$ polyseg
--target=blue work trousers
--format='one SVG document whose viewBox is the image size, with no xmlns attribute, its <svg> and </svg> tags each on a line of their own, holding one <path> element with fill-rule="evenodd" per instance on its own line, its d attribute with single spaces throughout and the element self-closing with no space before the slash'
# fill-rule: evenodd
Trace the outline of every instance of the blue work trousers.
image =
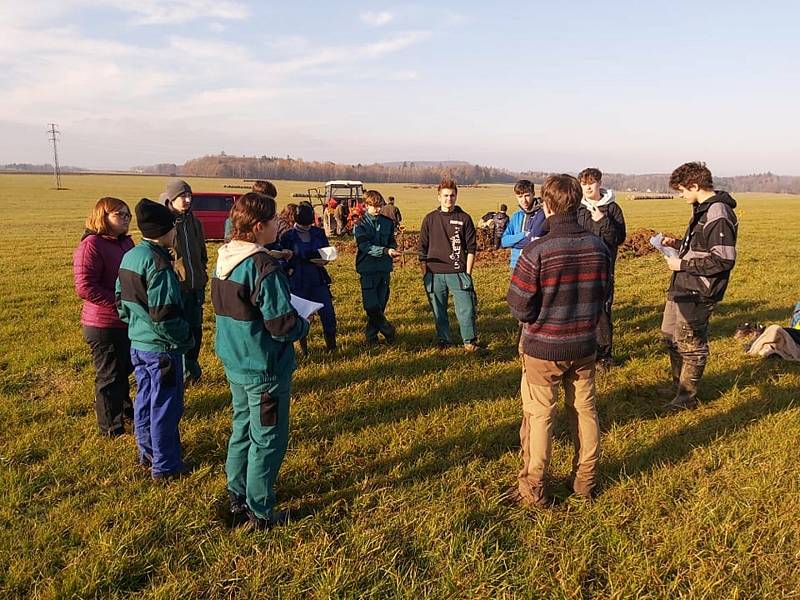
<svg viewBox="0 0 800 600">
<path fill-rule="evenodd" d="M 160 476 L 172 474 L 183 470 L 183 466 L 179 429 L 179 422 L 184 410 L 183 396 L 184 392 L 182 354 L 175 352 L 159 352 L 134 349 L 130 352 L 138 389 L 134 405 L 134 427 L 140 463 L 151 467 L 153 476 Z"/>
</svg>

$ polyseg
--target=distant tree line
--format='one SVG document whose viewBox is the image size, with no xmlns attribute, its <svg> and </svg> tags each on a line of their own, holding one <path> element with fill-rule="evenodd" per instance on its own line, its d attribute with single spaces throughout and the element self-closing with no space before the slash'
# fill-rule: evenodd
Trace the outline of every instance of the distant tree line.
<svg viewBox="0 0 800 600">
<path fill-rule="evenodd" d="M 431 184 L 438 183 L 444 174 L 448 174 L 463 184 L 490 183 L 512 183 L 518 178 L 518 174 L 502 169 L 477 165 L 452 163 L 436 165 L 418 165 L 413 162 L 405 162 L 389 166 L 376 163 L 370 164 L 345 164 L 330 162 L 308 161 L 290 157 L 260 157 L 232 156 L 223 153 L 192 159 L 180 166 L 172 164 L 164 164 L 136 168 L 144 172 L 168 175 L 219 177 L 250 179 L 260 178 L 283 180 L 322 181 L 341 179 L 361 180 L 373 183 L 416 183 Z"/>
<path fill-rule="evenodd" d="M 8 164 L 0 165 L 0 171 L 18 172 L 27 173 L 52 173 L 54 169 L 53 164 L 40 164 L 18 163 L 10 163 Z M 84 172 L 88 170 L 82 168 L 69 166 L 60 166 L 60 170 L 62 173 L 67 172 Z"/>
<path fill-rule="evenodd" d="M 131 168 L 132 172 L 170 176 L 187 176 L 314 181 L 322 182 L 334 179 L 352 179 L 375 183 L 406 183 L 437 184 L 444 174 L 451 176 L 463 184 L 511 183 L 523 177 L 540 185 L 550 173 L 542 171 L 528 171 L 518 172 L 455 161 L 436 163 L 429 162 L 417 163 L 409 161 L 385 164 L 346 164 L 330 162 L 308 161 L 290 157 L 260 157 L 232 156 L 222 153 L 189 160 L 182 165 L 167 163 Z M 769 172 L 742 176 L 715 178 L 716 188 L 735 192 L 755 192 L 800 194 L 800 176 L 783 176 Z M 604 173 L 603 186 L 617 190 L 659 193 L 670 192 L 668 185 L 669 174 L 634 174 Z M 10 163 L 0 166 L 0 171 L 51 173 L 54 166 L 47 164 Z M 62 167 L 62 172 L 88 172 L 89 170 L 76 167 Z"/>
</svg>

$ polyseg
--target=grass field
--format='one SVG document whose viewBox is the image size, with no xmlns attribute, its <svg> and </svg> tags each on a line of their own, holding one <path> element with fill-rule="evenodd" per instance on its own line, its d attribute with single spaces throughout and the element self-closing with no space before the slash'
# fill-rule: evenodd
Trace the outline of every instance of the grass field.
<svg viewBox="0 0 800 600">
<path fill-rule="evenodd" d="M 330 267 L 342 345 L 338 355 L 323 355 L 319 324 L 314 325 L 311 358 L 302 360 L 295 376 L 290 446 L 278 486 L 279 506 L 293 509 L 292 524 L 265 534 L 225 526 L 224 460 L 230 425 L 230 402 L 222 368 L 213 353 L 213 309 L 205 307 L 204 384 L 188 390 L 181 430 L 187 460 L 198 467 L 191 475 L 168 486 L 156 485 L 137 467 L 134 437 L 103 439 L 95 432 L 91 358 L 79 330 L 79 302 L 72 288 L 71 259 L 89 209 L 101 195 L 119 196 L 133 205 L 141 196 L 157 197 L 165 180 L 151 177 L 66 176 L 66 191 L 52 191 L 49 176 L 0 176 L 0 598 L 292 598 L 800 598 L 800 497 L 797 450 L 800 439 L 800 365 L 747 358 L 732 333 L 744 321 L 785 322 L 800 294 L 797 251 L 800 196 L 740 195 L 739 258 L 728 293 L 712 320 L 712 356 L 701 387 L 702 407 L 667 417 L 659 409 L 669 397 L 667 357 L 660 351 L 658 329 L 668 274 L 662 258 L 651 256 L 621 261 L 617 268 L 615 351 L 624 364 L 598 380 L 602 431 L 601 494 L 592 505 L 568 497 L 562 482 L 570 470 L 571 450 L 564 418 L 557 423 L 552 472 L 560 503 L 551 510 L 523 510 L 504 503 L 503 492 L 516 481 L 520 412 L 515 327 L 506 307 L 507 267 L 477 263 L 475 277 L 479 301 L 479 333 L 493 351 L 487 359 L 432 349 L 434 328 L 416 267 L 397 269 L 388 314 L 399 329 L 397 345 L 367 350 L 362 344 L 363 317 L 356 274 L 349 259 Z M 682 233 L 690 210 L 681 200 L 622 201 L 630 231 L 642 226 Z M 387 184 L 377 189 L 396 196 L 410 230 L 436 205 L 435 191 Z M 476 218 L 502 201 L 514 204 L 509 185 L 462 190 L 458 203 Z M 279 181 L 280 204 L 309 184 Z M 223 180 L 191 180 L 195 191 L 222 191 Z"/>
</svg>

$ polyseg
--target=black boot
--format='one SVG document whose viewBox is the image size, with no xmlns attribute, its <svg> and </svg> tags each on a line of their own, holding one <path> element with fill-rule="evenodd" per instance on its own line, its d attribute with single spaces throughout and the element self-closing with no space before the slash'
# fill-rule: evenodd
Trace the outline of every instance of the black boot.
<svg viewBox="0 0 800 600">
<path fill-rule="evenodd" d="M 337 350 L 336 333 L 325 333 L 324 336 L 327 352 L 333 352 Z"/>
</svg>

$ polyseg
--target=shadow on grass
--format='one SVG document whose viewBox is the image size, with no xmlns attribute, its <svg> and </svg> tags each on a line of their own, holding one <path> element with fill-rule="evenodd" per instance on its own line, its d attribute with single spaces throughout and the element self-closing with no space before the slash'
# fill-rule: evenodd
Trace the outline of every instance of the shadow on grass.
<svg viewBox="0 0 800 600">
<path fill-rule="evenodd" d="M 300 498 L 307 496 L 299 515 L 310 514 L 341 501 L 348 501 L 364 493 L 385 487 L 405 486 L 441 478 L 444 473 L 475 460 L 492 461 L 517 448 L 519 421 L 515 419 L 478 428 L 470 428 L 457 435 L 420 442 L 401 454 L 381 459 L 380 450 L 375 450 L 376 459 L 360 468 L 343 471 L 323 467 L 308 480 L 305 473 L 296 473 L 281 483 L 284 497 Z M 624 475 L 631 476 L 682 460 L 696 448 L 751 425 L 762 418 L 791 408 L 797 403 L 791 391 L 778 387 L 776 377 L 788 371 L 800 373 L 800 365 L 766 361 L 754 361 L 746 367 L 710 376 L 703 380 L 701 391 L 710 398 L 709 388 L 723 393 L 733 386 L 756 384 L 760 391 L 759 398 L 744 402 L 723 413 L 712 415 L 698 423 L 692 424 L 646 448 L 617 461 L 601 461 L 600 476 L 607 482 L 614 482 Z M 624 422 L 663 416 L 663 386 L 655 385 L 642 387 L 628 386 L 615 391 L 616 395 L 628 397 L 628 408 L 611 418 L 600 418 L 604 432 Z M 568 427 L 562 408 L 553 433 L 563 439 L 569 439 Z M 465 398 L 463 402 L 472 402 L 481 397 L 481 393 Z M 600 406 L 601 414 L 605 405 L 616 400 L 613 396 Z M 509 483 L 513 482 L 513 473 L 509 473 Z M 513 380 L 518 376 L 514 368 Z"/>
<path fill-rule="evenodd" d="M 673 464 L 685 458 L 696 448 L 707 444 L 724 435 L 729 435 L 745 428 L 766 417 L 792 408 L 797 405 L 796 393 L 777 385 L 777 377 L 787 372 L 800 373 L 800 365 L 779 361 L 755 361 L 740 369 L 711 377 L 701 382 L 701 386 L 728 389 L 737 384 L 747 385 L 760 381 L 757 385 L 759 392 L 758 397 L 736 405 L 726 412 L 715 414 L 683 428 L 651 445 L 616 462 L 601 462 L 601 476 L 613 481 L 623 476 L 631 476 L 651 471 L 664 465 Z"/>
</svg>

